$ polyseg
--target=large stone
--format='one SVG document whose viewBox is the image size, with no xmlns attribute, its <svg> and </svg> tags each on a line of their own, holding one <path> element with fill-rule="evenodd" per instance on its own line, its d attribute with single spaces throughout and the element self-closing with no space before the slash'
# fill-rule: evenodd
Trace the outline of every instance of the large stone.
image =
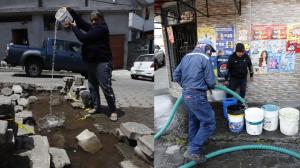
<svg viewBox="0 0 300 168">
<path fill-rule="evenodd" d="M 166 154 L 170 155 L 174 155 L 174 154 L 179 152 L 180 150 L 180 146 L 178 145 L 174 145 L 169 147 L 168 147 L 166 151 Z"/>
<path fill-rule="evenodd" d="M 5 96 L 9 96 L 12 95 L 13 92 L 12 89 L 11 89 L 7 87 L 3 87 L 5 88 L 1 89 L 1 93 Z"/>
<path fill-rule="evenodd" d="M 134 149 L 135 154 L 141 159 L 146 162 L 150 164 L 153 164 L 153 158 L 148 157 L 137 145 Z"/>
<path fill-rule="evenodd" d="M 21 86 L 19 85 L 13 85 L 12 89 L 15 94 L 22 94 L 23 90 Z"/>
<path fill-rule="evenodd" d="M 0 118 L 5 118 L 7 116 L 12 115 L 14 111 L 13 107 L 12 102 L 8 97 L 1 95 L 0 96 Z"/>
<path fill-rule="evenodd" d="M 132 139 L 137 140 L 139 136 L 148 135 L 152 134 L 153 132 L 152 130 L 143 124 L 138 123 L 134 122 L 125 122 L 127 123 L 122 123 L 120 127 L 120 130 L 130 139 Z"/>
<path fill-rule="evenodd" d="M 85 107 L 90 107 L 92 104 L 92 100 L 90 92 L 87 90 L 82 90 L 84 91 L 80 91 L 80 100 L 83 104 Z"/>
<path fill-rule="evenodd" d="M 24 98 L 21 98 L 17 100 L 18 105 L 25 107 L 25 108 L 28 107 L 29 103 L 28 99 Z"/>
<path fill-rule="evenodd" d="M 11 101 L 15 102 L 22 96 L 19 94 L 14 94 L 10 96 Z"/>
<path fill-rule="evenodd" d="M 6 135 L 8 124 L 8 122 L 3 120 L 0 120 L 0 144 L 2 144 L 6 142 Z"/>
<path fill-rule="evenodd" d="M 50 168 L 50 159 L 49 148 L 49 144 L 48 140 L 46 136 L 35 135 L 30 137 L 32 138 L 34 143 L 34 147 L 33 149 L 20 154 L 20 156 L 25 156 L 29 157 L 30 161 L 31 168 Z"/>
<path fill-rule="evenodd" d="M 50 153 L 52 157 L 52 161 L 54 165 L 54 168 L 64 168 L 66 166 L 70 166 L 71 163 L 69 158 L 65 150 L 64 149 L 54 148 L 50 148 L 49 150 L 49 154 Z"/>
<path fill-rule="evenodd" d="M 16 113 L 23 111 L 24 108 L 22 107 L 24 106 L 16 105 L 14 107 L 15 114 Z"/>
<path fill-rule="evenodd" d="M 93 154 L 97 152 L 98 151 L 103 148 L 103 147 L 100 141 L 96 135 L 95 133 L 91 132 L 87 129 L 84 130 L 84 131 L 79 134 L 76 138 L 78 141 L 79 146 L 85 151 Z"/>
<path fill-rule="evenodd" d="M 32 112 L 30 111 L 21 111 L 23 112 L 16 113 L 15 116 L 15 122 L 19 125 L 17 135 L 19 136 L 24 135 L 33 134 L 35 133 L 34 128 L 34 126 L 32 125 L 27 124 L 23 124 L 23 122 L 25 119 L 32 118 Z"/>
<path fill-rule="evenodd" d="M 154 158 L 154 137 L 151 135 L 145 135 L 143 136 L 138 138 L 137 142 L 138 146 L 143 152 L 144 153 L 149 157 L 152 158 Z"/>
<path fill-rule="evenodd" d="M 123 168 L 140 168 L 138 166 L 134 165 L 131 161 L 127 160 L 120 162 L 120 167 Z"/>
<path fill-rule="evenodd" d="M 37 102 L 38 100 L 39 99 L 35 96 L 30 96 L 28 99 L 28 100 L 30 104 L 33 103 Z"/>
</svg>

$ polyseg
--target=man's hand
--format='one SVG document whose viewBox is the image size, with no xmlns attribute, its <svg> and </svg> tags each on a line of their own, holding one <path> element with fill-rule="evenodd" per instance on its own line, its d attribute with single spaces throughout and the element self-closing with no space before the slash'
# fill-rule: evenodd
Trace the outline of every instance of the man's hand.
<svg viewBox="0 0 300 168">
<path fill-rule="evenodd" d="M 226 80 L 224 83 L 225 86 L 228 86 L 229 84 L 228 80 L 227 82 Z"/>
</svg>

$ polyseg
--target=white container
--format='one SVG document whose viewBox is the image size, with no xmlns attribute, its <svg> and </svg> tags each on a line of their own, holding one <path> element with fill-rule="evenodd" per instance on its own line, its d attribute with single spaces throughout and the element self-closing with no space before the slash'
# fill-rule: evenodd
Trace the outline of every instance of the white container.
<svg viewBox="0 0 300 168">
<path fill-rule="evenodd" d="M 277 130 L 278 126 L 279 111 L 279 107 L 275 105 L 269 104 L 262 106 L 262 110 L 264 110 L 264 121 L 263 128 L 268 131 L 273 131 Z"/>
<path fill-rule="evenodd" d="M 68 11 L 66 7 L 64 7 L 60 8 L 56 13 L 55 16 L 56 20 L 58 20 L 61 24 L 65 24 L 68 23 L 73 22 L 73 18 Z"/>
<path fill-rule="evenodd" d="M 254 107 L 253 107 L 245 110 L 246 129 L 246 130 L 249 135 L 260 135 L 262 132 L 263 127 L 264 111 L 262 109 Z"/>
<path fill-rule="evenodd" d="M 209 102 L 212 102 L 213 100 L 212 95 L 210 91 L 207 91 L 207 98 Z"/>
<path fill-rule="evenodd" d="M 76 138 L 78 141 L 79 146 L 84 150 L 88 152 L 93 154 L 95 153 L 103 147 L 100 141 L 96 135 L 94 134 L 96 133 L 91 132 L 87 129 L 84 130 L 84 131 L 79 134 Z"/>
<path fill-rule="evenodd" d="M 299 111 L 297 109 L 291 108 L 283 108 L 279 110 L 280 129 L 281 133 L 288 136 L 296 135 L 298 133 L 299 121 Z"/>
<path fill-rule="evenodd" d="M 212 89 L 212 99 L 215 101 L 224 101 L 222 100 L 226 99 L 226 93 L 222 90 L 218 90 L 214 89 L 213 91 Z"/>
</svg>

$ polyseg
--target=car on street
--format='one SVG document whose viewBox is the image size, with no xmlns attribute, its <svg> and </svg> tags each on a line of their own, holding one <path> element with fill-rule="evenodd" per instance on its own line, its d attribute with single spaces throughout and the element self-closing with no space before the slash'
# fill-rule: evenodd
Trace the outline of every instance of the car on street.
<svg viewBox="0 0 300 168">
<path fill-rule="evenodd" d="M 161 48 L 157 45 L 156 44 L 154 48 L 155 62 L 155 67 L 157 68 L 165 65 L 165 55 L 163 49 Z"/>
<path fill-rule="evenodd" d="M 147 54 L 143 55 L 140 55 L 134 62 L 133 66 L 131 68 L 131 78 L 133 79 L 137 79 L 139 77 L 144 77 L 151 78 L 152 81 L 154 81 L 154 70 L 155 72 L 154 61 L 155 57 L 154 54 Z"/>
<path fill-rule="evenodd" d="M 4 58 L 5 61 L 12 66 L 21 66 L 25 67 L 25 71 L 27 76 L 34 77 L 40 76 L 42 70 L 52 70 L 52 59 L 55 51 L 54 71 L 58 71 L 62 70 L 71 71 L 75 73 L 80 73 L 84 76 L 86 76 L 87 68 L 85 64 L 83 63 L 81 55 L 81 44 L 76 42 L 61 40 L 56 40 L 56 49 L 54 52 L 54 39 L 49 38 L 43 42 L 42 48 L 33 47 L 25 45 L 8 44 L 6 54 Z"/>
</svg>

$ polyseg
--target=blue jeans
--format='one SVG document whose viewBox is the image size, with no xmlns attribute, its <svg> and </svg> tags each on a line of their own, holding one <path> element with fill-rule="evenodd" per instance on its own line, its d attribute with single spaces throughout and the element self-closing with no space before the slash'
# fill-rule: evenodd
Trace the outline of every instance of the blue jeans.
<svg viewBox="0 0 300 168">
<path fill-rule="evenodd" d="M 201 91 L 192 89 L 183 89 L 183 99 L 189 113 L 189 147 L 188 149 L 189 153 L 194 154 L 200 154 L 202 151 L 202 147 L 203 145 L 213 133 L 216 128 L 215 114 L 207 99 L 207 95 L 205 91 Z"/>
</svg>

